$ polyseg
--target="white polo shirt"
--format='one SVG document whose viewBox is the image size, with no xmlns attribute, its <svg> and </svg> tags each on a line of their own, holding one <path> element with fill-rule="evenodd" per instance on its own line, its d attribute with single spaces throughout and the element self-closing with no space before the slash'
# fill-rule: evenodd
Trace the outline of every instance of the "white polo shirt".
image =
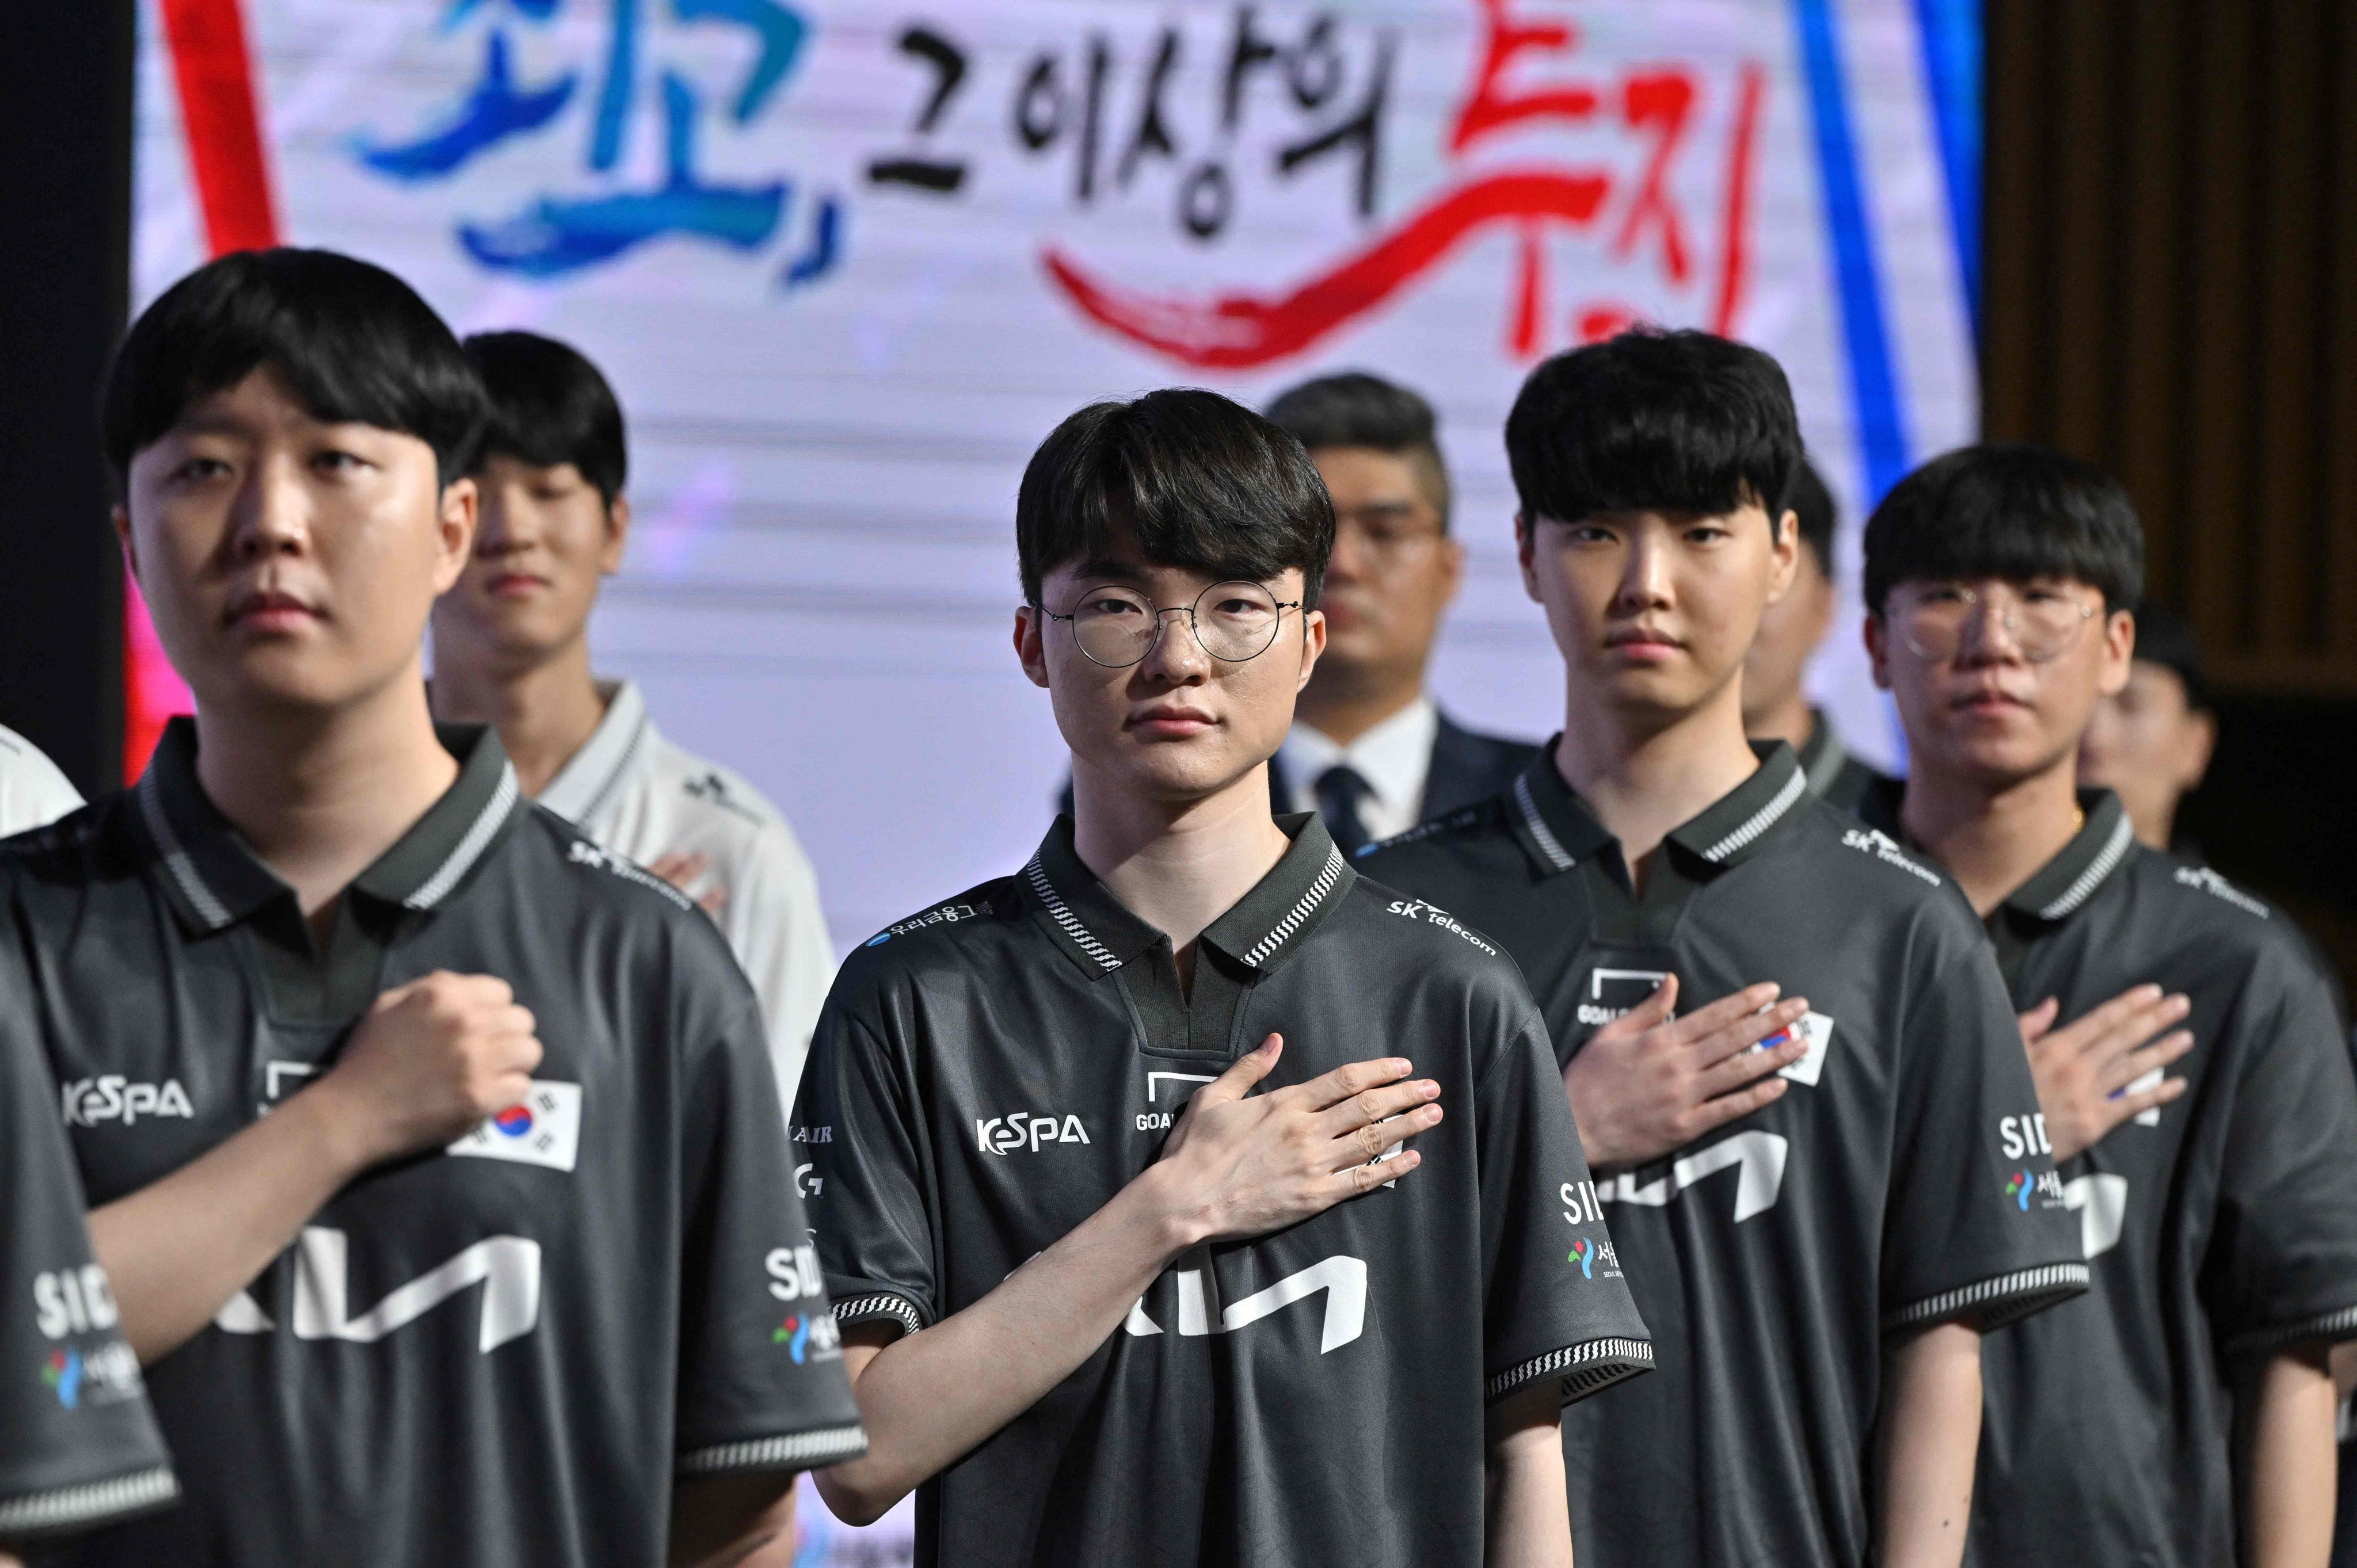
<svg viewBox="0 0 2357 1568">
<path fill-rule="evenodd" d="M 636 686 L 626 681 L 597 684 L 608 708 L 598 727 L 540 794 L 539 802 L 572 821 L 603 846 L 645 866 L 670 854 L 704 855 L 709 865 L 687 892 L 699 900 L 716 888 L 725 897 L 714 917 L 760 999 L 781 1103 L 791 1106 L 813 1030 L 836 968 L 813 869 L 791 828 L 768 800 L 736 772 L 690 754 L 663 738 L 651 723 Z"/>
<path fill-rule="evenodd" d="M 0 726 L 0 839 L 45 825 L 84 804 L 77 789 L 47 757 L 22 736 Z"/>
</svg>

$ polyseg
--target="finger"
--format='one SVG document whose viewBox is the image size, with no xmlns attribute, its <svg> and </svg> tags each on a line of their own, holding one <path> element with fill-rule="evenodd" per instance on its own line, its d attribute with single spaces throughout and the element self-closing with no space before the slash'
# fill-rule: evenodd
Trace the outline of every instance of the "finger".
<svg viewBox="0 0 2357 1568">
<path fill-rule="evenodd" d="M 1790 1080 L 1776 1077 L 1770 1077 L 1751 1087 L 1706 1101 L 1693 1112 L 1695 1136 L 1759 1110 L 1781 1097 L 1791 1087 Z"/>
<path fill-rule="evenodd" d="M 1420 1165 L 1422 1155 L 1415 1150 L 1405 1150 L 1395 1158 L 1377 1164 L 1359 1164 L 1339 1172 L 1333 1178 L 1338 1187 L 1332 1201 L 1337 1202 L 1363 1194 L 1404 1176 Z"/>
<path fill-rule="evenodd" d="M 1272 1033 L 1254 1049 L 1247 1053 L 1210 1083 L 1202 1086 L 1190 1097 L 1189 1107 L 1211 1105 L 1242 1099 L 1272 1070 L 1282 1053 L 1282 1035 Z"/>
<path fill-rule="evenodd" d="M 708 915 L 717 916 L 728 900 L 726 889 L 716 886 L 696 900 Z"/>
<path fill-rule="evenodd" d="M 428 981 L 439 981 L 438 988 L 447 999 L 463 1007 L 479 1009 L 501 1007 L 513 1002 L 513 990 L 507 981 L 495 974 L 443 974 L 426 977 Z"/>
<path fill-rule="evenodd" d="M 1675 1022 L 1673 1026 L 1676 1042 L 1687 1045 L 1757 1015 L 1775 1003 L 1781 994 L 1781 986 L 1773 983 L 1759 983 L 1698 1009 Z"/>
<path fill-rule="evenodd" d="M 481 1026 L 485 1033 L 495 1036 L 531 1036 L 536 1029 L 536 1019 L 530 1010 L 521 1005 L 510 1004 L 486 1015 Z"/>
<path fill-rule="evenodd" d="M 2188 1087 L 2189 1079 L 2177 1078 L 2167 1079 L 2149 1090 L 2121 1096 L 2118 1100 L 2106 1102 L 2107 1131 L 2143 1112 L 2169 1103 L 2181 1096 Z"/>
<path fill-rule="evenodd" d="M 1809 1047 L 1805 1038 L 1794 1038 L 1770 1049 L 1742 1048 L 1698 1075 L 1696 1081 L 1706 1097 L 1715 1098 L 1776 1072 L 1805 1057 Z"/>
<path fill-rule="evenodd" d="M 1294 1091 L 1310 1111 L 1324 1111 L 1364 1092 L 1406 1077 L 1413 1069 L 1413 1063 L 1405 1058 L 1385 1058 L 1350 1063 L 1304 1083 Z"/>
<path fill-rule="evenodd" d="M 2083 1051 L 2119 1027 L 2126 1021 L 2160 1003 L 2164 995 L 2159 985 L 2147 983 L 2130 988 L 2055 1031 L 2055 1042 Z"/>
<path fill-rule="evenodd" d="M 2059 997 L 2049 997 L 2029 1011 L 2018 1015 L 2018 1026 L 2025 1046 L 2035 1044 L 2051 1030 L 2060 1009 Z"/>
<path fill-rule="evenodd" d="M 1361 1128 L 1384 1121 L 1438 1097 L 1440 1088 L 1436 1081 L 1421 1079 L 1389 1084 L 1367 1090 L 1314 1116 L 1313 1131 L 1326 1138 L 1338 1138 Z"/>
<path fill-rule="evenodd" d="M 1797 1024 L 1808 1012 L 1807 998 L 1795 996 L 1763 1011 L 1757 1011 L 1737 1018 L 1713 1035 L 1698 1040 L 1688 1047 L 1694 1065 L 1698 1070 L 1740 1056 L 1771 1035 Z"/>
<path fill-rule="evenodd" d="M 2172 1064 L 2191 1049 L 2194 1040 L 2190 1031 L 2178 1031 L 2143 1048 L 2126 1055 L 2110 1064 L 2097 1079 L 2098 1085 L 2108 1095 Z"/>
<path fill-rule="evenodd" d="M 2147 1046 L 2183 1018 L 2186 1008 L 2173 996 L 2147 1007 L 2130 1010 L 2114 1016 L 2103 1031 L 2077 1042 L 2075 1048 L 2080 1060 L 2095 1065 L 2113 1063 L 2136 1049 Z"/>
<path fill-rule="evenodd" d="M 1381 1159 L 1390 1149 L 1439 1123 L 1445 1114 L 1442 1106 L 1427 1103 L 1389 1120 L 1363 1126 L 1330 1143 L 1328 1169 L 1340 1169 Z"/>
<path fill-rule="evenodd" d="M 1593 1039 L 1603 1040 L 1632 1037 L 1658 1026 L 1673 1015 L 1678 991 L 1677 977 L 1673 973 L 1666 976 L 1646 998 L 1620 1016 L 1600 1026 Z"/>
</svg>

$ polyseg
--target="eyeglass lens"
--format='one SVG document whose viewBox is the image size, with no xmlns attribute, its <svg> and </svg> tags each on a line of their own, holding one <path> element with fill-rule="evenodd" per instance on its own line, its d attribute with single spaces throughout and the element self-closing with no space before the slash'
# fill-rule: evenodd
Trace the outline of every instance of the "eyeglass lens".
<svg viewBox="0 0 2357 1568">
<path fill-rule="evenodd" d="M 2000 626 L 2026 660 L 2042 662 L 2058 657 L 2070 647 L 2093 611 L 2066 591 L 2034 586 L 1990 595 L 1951 584 L 1937 584 L 1918 591 L 1905 614 L 1902 628 L 1906 643 L 1919 657 L 1947 660 L 1958 651 L 1970 633 L 1985 640 L 1990 638 L 1989 620 Z"/>
<path fill-rule="evenodd" d="M 1226 662 L 1240 662 L 1256 657 L 1273 643 L 1282 611 L 1269 591 L 1251 582 L 1226 582 L 1208 587 L 1186 611 L 1193 622 L 1193 635 L 1207 655 Z M 1090 591 L 1074 608 L 1071 624 L 1078 647 L 1092 661 L 1116 669 L 1143 661 L 1161 634 L 1166 618 L 1183 607 L 1173 607 L 1158 613 L 1144 597 L 1124 588 L 1102 588 Z"/>
</svg>

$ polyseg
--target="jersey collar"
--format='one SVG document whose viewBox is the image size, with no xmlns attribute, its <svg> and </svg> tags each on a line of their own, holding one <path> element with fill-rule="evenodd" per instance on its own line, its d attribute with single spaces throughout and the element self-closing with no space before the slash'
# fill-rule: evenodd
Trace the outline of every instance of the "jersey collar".
<svg viewBox="0 0 2357 1568">
<path fill-rule="evenodd" d="M 134 792 L 144 833 L 161 868 L 160 880 L 181 919 L 198 930 L 216 931 L 247 918 L 271 900 L 291 891 L 253 852 L 204 793 L 196 773 L 197 736 L 192 718 L 173 718 Z M 439 904 L 484 854 L 521 802 L 521 790 L 495 733 L 489 726 L 436 725 L 437 737 L 461 766 L 457 779 L 410 830 L 355 879 L 350 887 L 384 902 L 423 911 Z"/>
<path fill-rule="evenodd" d="M 1272 972 L 1295 951 L 1356 879 L 1316 812 L 1280 815 L 1275 822 L 1293 840 L 1291 846 L 1257 885 L 1202 933 L 1202 940 L 1230 958 L 1264 972 Z M 1035 905 L 1035 919 L 1058 945 L 1092 980 L 1118 970 L 1165 940 L 1164 933 L 1125 908 L 1076 855 L 1071 821 L 1060 815 L 1017 879 Z"/>
<path fill-rule="evenodd" d="M 1806 778 L 1806 786 L 1810 792 L 1822 797 L 1835 785 L 1849 759 L 1847 752 L 1830 719 L 1822 711 L 1812 708 L 1812 727 L 1807 741 L 1798 753 L 1798 762 Z"/>
<path fill-rule="evenodd" d="M 541 803 L 576 823 L 588 822 L 611 796 L 651 739 L 651 728 L 641 696 L 632 682 L 600 682 L 599 693 L 606 702 L 605 714 L 592 734 L 537 797 Z"/>
<path fill-rule="evenodd" d="M 1749 857 L 1808 793 L 1808 780 L 1788 743 L 1778 741 L 1751 746 L 1760 764 L 1754 773 L 1712 805 L 1667 834 L 1668 840 L 1713 866 L 1731 866 Z M 1617 842 L 1563 779 L 1554 762 L 1558 736 L 1551 740 L 1514 782 L 1510 798 L 1510 824 L 1530 858 L 1549 875 L 1566 871 Z"/>
<path fill-rule="evenodd" d="M 2108 789 L 2089 789 L 2079 791 L 2078 800 L 2085 822 L 2056 855 L 2003 901 L 2005 908 L 2044 922 L 2062 921 L 2086 904 L 2102 886 L 2131 861 L 2136 845 L 2132 823 L 2117 796 Z"/>
</svg>

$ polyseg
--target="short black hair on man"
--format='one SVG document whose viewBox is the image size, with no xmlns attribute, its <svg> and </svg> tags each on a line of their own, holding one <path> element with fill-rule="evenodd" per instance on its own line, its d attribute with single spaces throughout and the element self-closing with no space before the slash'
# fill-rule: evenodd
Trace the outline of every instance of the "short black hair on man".
<svg viewBox="0 0 2357 1568">
<path fill-rule="evenodd" d="M 1021 479 L 1017 506 L 1018 564 L 1026 602 L 1039 607 L 1043 576 L 1063 563 L 1111 557 L 1130 542 L 1152 564 L 1192 568 L 1222 579 L 1264 580 L 1296 566 L 1305 574 L 1304 608 L 1316 606 L 1336 528 L 1330 499 L 1302 444 L 1269 420 L 1214 392 L 1170 389 L 1085 406 L 1064 420 L 1034 453 Z"/>
<path fill-rule="evenodd" d="M 1523 518 L 1569 523 L 1600 514 L 1641 511 L 1720 516 L 1752 502 L 1779 521 L 1803 447 L 1785 372 L 1771 357 L 1754 348 L 1704 332 L 1642 328 L 1550 358 L 1528 376 L 1508 416 L 1504 441 Z"/>
<path fill-rule="evenodd" d="M 2190 624 L 2180 616 L 2157 600 L 2147 599 L 2135 608 L 2136 634 L 2133 660 L 2155 663 L 2176 673 L 2184 689 L 2188 708 L 2194 712 L 2213 712 L 2213 703 L 2206 680 L 2199 644 Z"/>
<path fill-rule="evenodd" d="M 414 436 L 433 446 L 445 486 L 467 473 L 483 422 L 486 403 L 479 380 L 447 326 L 406 283 L 380 266 L 327 251 L 281 248 L 225 255 L 184 276 L 142 311 L 114 356 L 102 398 L 101 419 L 104 454 L 121 485 L 135 455 L 173 429 L 192 403 L 238 383 L 258 367 L 270 366 L 314 418 L 361 423 Z"/>
<path fill-rule="evenodd" d="M 1804 456 L 1795 468 L 1785 507 L 1796 514 L 1799 536 L 1815 559 L 1820 574 L 1829 583 L 1835 581 L 1835 540 L 1837 515 L 1835 500 L 1816 468 Z"/>
<path fill-rule="evenodd" d="M 2078 580 L 2100 590 L 2110 610 L 2132 607 L 2142 598 L 2145 551 L 2142 526 L 2124 488 L 2101 468 L 2059 452 L 2026 445 L 1982 444 L 1954 450 L 1926 463 L 1896 484 L 1869 518 L 1865 533 L 1865 590 L 1868 612 L 1881 614 L 1891 589 L 1907 581 L 1996 578 L 2018 583 L 2041 578 Z"/>
<path fill-rule="evenodd" d="M 627 478 L 627 454 L 623 414 L 608 382 L 592 361 L 568 344 L 526 331 L 511 330 L 469 336 L 462 346 L 479 376 L 490 402 L 490 414 L 476 462 L 498 453 L 535 467 L 550 468 L 571 463 L 611 508 Z"/>
<path fill-rule="evenodd" d="M 1426 480 L 1446 532 L 1451 508 L 1450 480 L 1437 438 L 1437 416 L 1430 403 L 1415 391 L 1370 373 L 1351 371 L 1316 378 L 1286 391 L 1266 407 L 1265 416 L 1294 435 L 1311 454 L 1325 448 L 1362 447 L 1409 459 Z"/>
</svg>

